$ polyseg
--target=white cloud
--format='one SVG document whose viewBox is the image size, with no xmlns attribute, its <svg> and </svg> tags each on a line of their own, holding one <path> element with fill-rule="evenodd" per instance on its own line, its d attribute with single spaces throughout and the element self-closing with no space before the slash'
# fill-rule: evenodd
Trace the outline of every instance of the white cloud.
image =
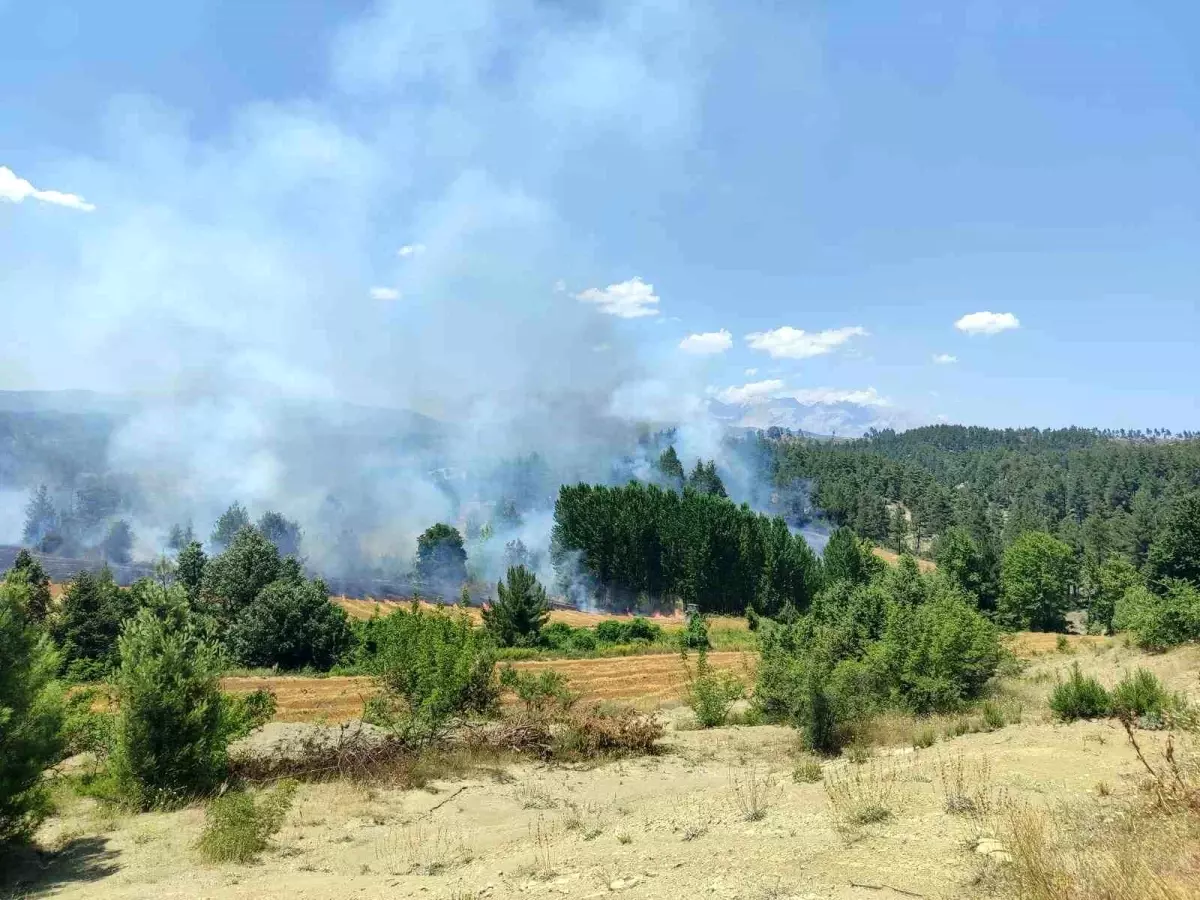
<svg viewBox="0 0 1200 900">
<path fill-rule="evenodd" d="M 1011 313 L 995 313 L 988 311 L 982 311 L 965 315 L 954 323 L 955 328 L 969 334 L 996 334 L 1004 331 L 1018 328 L 1020 324 L 1018 318 Z"/>
<path fill-rule="evenodd" d="M 660 315 L 657 306 L 660 298 L 654 294 L 652 285 L 645 283 L 639 276 L 626 281 L 610 285 L 602 289 L 590 288 L 574 296 L 581 302 L 594 304 L 601 313 L 627 319 Z"/>
<path fill-rule="evenodd" d="M 813 405 L 851 404 L 862 406 L 888 406 L 891 402 L 880 395 L 873 386 L 863 389 L 842 389 L 821 387 L 801 389 L 787 394 L 787 396 L 806 406 Z"/>
<path fill-rule="evenodd" d="M 722 329 L 715 332 L 690 334 L 680 342 L 679 348 L 686 352 L 699 355 L 709 355 L 723 353 L 732 347 L 732 335 L 728 330 Z"/>
<path fill-rule="evenodd" d="M 744 374 L 748 377 L 752 377 L 758 374 L 758 368 L 748 368 L 744 370 Z"/>
<path fill-rule="evenodd" d="M 957 363 L 958 360 L 956 356 L 945 353 L 933 355 L 932 360 L 935 364 L 944 365 Z"/>
<path fill-rule="evenodd" d="M 398 300 L 401 295 L 400 291 L 394 288 L 377 286 L 370 289 L 370 295 L 372 299 L 382 301 L 391 301 Z"/>
<path fill-rule="evenodd" d="M 788 326 L 784 326 L 773 330 L 748 334 L 746 340 L 752 349 L 765 351 L 773 358 L 803 359 L 829 353 L 852 338 L 868 335 L 866 330 L 860 326 L 852 326 L 811 333 Z"/>
<path fill-rule="evenodd" d="M 567 287 L 565 280 L 559 279 L 554 283 L 553 288 L 554 292 L 559 293 L 565 292 Z"/>
<path fill-rule="evenodd" d="M 412 257 L 424 253 L 426 249 L 425 245 L 418 243 L 401 246 L 397 252 L 397 256 L 404 258 Z"/>
<path fill-rule="evenodd" d="M 78 195 L 51 190 L 38 190 L 28 181 L 19 177 L 10 169 L 0 166 L 0 200 L 17 203 L 29 198 L 52 204 L 87 212 L 95 211 L 96 207 Z"/>
<path fill-rule="evenodd" d="M 777 379 L 766 380 L 723 389 L 716 393 L 717 399 L 724 403 L 744 405 L 764 402 L 778 395 L 784 388 L 784 381 Z"/>
</svg>

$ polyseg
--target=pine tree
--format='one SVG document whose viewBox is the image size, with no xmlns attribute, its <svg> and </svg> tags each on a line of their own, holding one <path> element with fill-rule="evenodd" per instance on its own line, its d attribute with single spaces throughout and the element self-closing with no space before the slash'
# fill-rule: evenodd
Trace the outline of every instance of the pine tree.
<svg viewBox="0 0 1200 900">
<path fill-rule="evenodd" d="M 508 568 L 506 582 L 497 583 L 497 598 L 492 604 L 484 609 L 482 614 L 484 624 L 500 646 L 536 646 L 541 629 L 549 618 L 549 607 L 547 595 L 534 574 L 523 566 Z"/>
<path fill-rule="evenodd" d="M 669 486 L 678 489 L 682 488 L 685 480 L 685 472 L 673 445 L 670 445 L 661 453 L 657 462 L 657 467 Z"/>
<path fill-rule="evenodd" d="M 176 560 L 176 577 L 185 590 L 191 602 L 195 604 L 199 599 L 205 571 L 208 560 L 199 541 L 192 540 L 181 549 Z"/>
<path fill-rule="evenodd" d="M 49 494 L 47 487 L 43 484 L 36 489 L 26 507 L 26 516 L 23 531 L 23 540 L 25 544 L 39 551 L 49 553 L 55 552 L 62 541 L 59 531 L 59 517 Z"/>
<path fill-rule="evenodd" d="M 26 596 L 26 614 L 33 623 L 40 624 L 45 621 L 50 611 L 52 601 L 49 577 L 40 564 L 24 547 L 18 553 L 11 568 L 5 575 L 5 582 L 15 585 L 24 585 L 28 590 Z"/>
<path fill-rule="evenodd" d="M 215 525 L 209 541 L 211 547 L 218 552 L 222 551 L 228 547 L 239 533 L 251 524 L 246 510 L 238 503 L 234 502 L 218 519 Z"/>
<path fill-rule="evenodd" d="M 132 598 L 116 584 L 111 571 L 106 567 L 99 573 L 81 572 L 67 586 L 58 609 L 51 620 L 51 633 L 62 650 L 68 674 L 78 680 L 94 680 L 106 674 L 116 662 L 116 646 L 122 622 L 134 613 Z"/>
<path fill-rule="evenodd" d="M 46 635 L 29 620 L 27 615 L 29 586 L 22 580 L 6 578 L 0 585 L 0 846 L 29 836 L 49 810 L 43 776 L 45 769 L 55 762 L 61 746 L 62 696 L 54 681 L 58 660 Z"/>
<path fill-rule="evenodd" d="M 221 657 L 218 648 L 202 639 L 183 613 L 163 618 L 144 608 L 125 628 L 120 637 L 120 666 L 115 679 L 118 698 L 116 741 L 111 763 L 120 790 L 129 803 L 140 809 L 173 804 L 214 790 L 225 775 L 230 734 L 219 684 Z"/>
</svg>

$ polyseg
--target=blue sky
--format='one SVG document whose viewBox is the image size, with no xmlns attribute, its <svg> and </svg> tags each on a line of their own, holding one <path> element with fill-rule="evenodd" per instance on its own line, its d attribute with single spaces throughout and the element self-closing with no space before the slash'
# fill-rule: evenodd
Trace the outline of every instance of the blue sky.
<svg viewBox="0 0 1200 900">
<path fill-rule="evenodd" d="M 1200 165 L 1200 7 L 1188 2 L 696 3 L 438 2 L 72 3 L 1 0 L 0 151 L 0 205 L 0 304 L 12 326 L 52 339 L 53 353 L 29 341 L 0 360 L 0 386 L 293 394 L 360 399 L 451 415 L 464 402 L 485 419 L 517 396 L 571 386 L 628 415 L 690 415 L 707 396 L 738 401 L 749 421 L 781 397 L 797 400 L 801 424 L 823 428 L 949 421 L 985 424 L 1200 428 Z"/>
</svg>

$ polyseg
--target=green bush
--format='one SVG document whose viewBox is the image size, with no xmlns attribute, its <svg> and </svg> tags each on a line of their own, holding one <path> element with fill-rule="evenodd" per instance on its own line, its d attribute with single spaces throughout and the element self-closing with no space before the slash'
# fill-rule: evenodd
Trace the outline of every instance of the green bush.
<svg viewBox="0 0 1200 900">
<path fill-rule="evenodd" d="M 689 686 L 687 701 L 695 716 L 698 724 L 703 728 L 717 727 L 725 724 L 732 704 L 744 695 L 745 689 L 740 680 L 730 671 L 713 668 L 707 661 L 707 652 L 700 651 L 695 672 L 689 672 Z"/>
<path fill-rule="evenodd" d="M 1139 668 L 1136 672 L 1126 675 L 1112 690 L 1112 713 L 1119 718 L 1137 721 L 1144 726 L 1159 727 L 1164 723 L 1166 715 L 1180 705 L 1178 699 L 1171 694 L 1157 677 L 1147 669 Z"/>
<path fill-rule="evenodd" d="M 378 651 L 372 665 L 385 693 L 371 706 L 372 717 L 379 723 L 393 725 L 407 740 L 422 743 L 438 738 L 454 718 L 490 710 L 496 703 L 495 650 L 485 630 L 473 628 L 470 619 L 462 613 L 450 614 L 442 610 L 426 611 L 414 602 L 410 611 L 399 611 L 381 620 L 376 632 Z"/>
<path fill-rule="evenodd" d="M 699 614 L 689 616 L 686 626 L 679 634 L 679 645 L 684 650 L 706 650 L 711 648 L 707 624 L 703 615 Z"/>
<path fill-rule="evenodd" d="M 59 662 L 47 638 L 28 617 L 29 585 L 0 582 L 0 844 L 28 837 L 49 809 L 42 779 L 44 769 L 56 761 L 62 747 L 60 732 L 62 717 L 61 692 L 54 678 Z"/>
<path fill-rule="evenodd" d="M 269 846 L 269 839 L 279 831 L 292 804 L 296 788 L 295 781 L 282 781 L 256 801 L 252 795 L 243 791 L 231 791 L 213 799 L 206 807 L 206 824 L 197 846 L 203 858 L 214 863 L 224 862 L 247 863 L 252 861 Z"/>
<path fill-rule="evenodd" d="M 1008 723 L 1007 717 L 1002 707 L 994 701 L 988 700 L 983 703 L 981 710 L 982 720 L 987 730 L 992 731 L 1005 727 Z"/>
<path fill-rule="evenodd" d="M 1105 717 L 1110 713 L 1112 702 L 1108 692 L 1095 678 L 1082 676 L 1078 663 L 1075 663 L 1068 679 L 1057 684 L 1051 695 L 1049 703 L 1054 715 L 1062 721 L 1069 722 L 1081 719 L 1089 719 Z"/>
<path fill-rule="evenodd" d="M 265 587 L 237 616 L 228 634 L 227 642 L 233 654 L 241 664 L 251 667 L 277 667 L 287 670 L 311 668 L 327 672 L 352 645 L 353 638 L 345 611 L 330 601 L 327 588 L 321 580 L 277 579 Z"/>
<path fill-rule="evenodd" d="M 806 701 L 800 711 L 798 724 L 801 730 L 803 744 L 808 750 L 828 755 L 837 754 L 844 742 L 844 734 L 839 725 L 833 703 L 822 684 L 819 672 L 814 669 L 810 673 L 806 683 Z"/>
<path fill-rule="evenodd" d="M 112 766 L 123 799 L 139 810 L 176 803 L 212 792 L 226 775 L 227 748 L 232 736 L 224 700 L 219 689 L 221 658 L 218 647 L 202 639 L 183 611 L 162 619 L 146 608 L 126 624 L 120 639 L 121 663 L 115 677 L 118 707 Z"/>
<path fill-rule="evenodd" d="M 61 733 L 63 744 L 62 753 L 63 759 L 81 753 L 92 753 L 101 758 L 105 757 L 111 752 L 115 738 L 115 715 L 110 711 L 98 711 L 93 708 L 100 693 L 94 686 L 72 692 L 66 699 Z"/>
<path fill-rule="evenodd" d="M 584 628 L 574 629 L 568 646 L 571 651 L 586 653 L 597 651 L 599 645 L 595 632 L 590 629 Z"/>
<path fill-rule="evenodd" d="M 1129 631 L 1142 649 L 1160 652 L 1185 642 L 1200 639 L 1200 589 L 1189 583 L 1177 580 L 1168 580 L 1163 586 L 1163 594 L 1158 594 L 1139 584 L 1129 589 L 1117 603 L 1114 618 L 1114 627 L 1121 631 Z"/>
<path fill-rule="evenodd" d="M 245 737 L 271 720 L 275 715 L 277 704 L 275 694 L 269 690 L 260 689 L 244 694 L 235 695 L 225 694 L 222 702 L 223 726 L 231 741 Z"/>
<path fill-rule="evenodd" d="M 526 712 L 532 715 L 543 716 L 548 714 L 568 711 L 578 699 L 579 695 L 570 690 L 566 677 L 560 672 L 550 669 L 544 669 L 539 672 L 521 673 L 509 664 L 500 671 L 500 683 L 502 687 L 513 691 L 525 707 Z"/>
</svg>

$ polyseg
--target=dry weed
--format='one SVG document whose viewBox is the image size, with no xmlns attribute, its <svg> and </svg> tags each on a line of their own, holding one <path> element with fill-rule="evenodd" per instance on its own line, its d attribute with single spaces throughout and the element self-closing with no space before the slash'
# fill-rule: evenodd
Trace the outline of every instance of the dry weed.
<svg viewBox="0 0 1200 900">
<path fill-rule="evenodd" d="M 387 874 L 398 875 L 411 874 L 437 875 L 469 863 L 475 856 L 464 831 L 444 826 L 436 826 L 418 821 L 391 830 L 377 847 L 377 856 Z"/>
<path fill-rule="evenodd" d="M 947 813 L 968 817 L 980 822 L 991 813 L 997 800 L 993 797 L 990 760 L 984 756 L 969 761 L 961 751 L 950 757 L 939 755 L 938 762 L 937 778 L 944 802 L 944 808 Z"/>
<path fill-rule="evenodd" d="M 897 815 L 904 800 L 900 767 L 886 761 L 873 761 L 867 764 L 827 768 L 824 774 L 824 786 L 836 828 L 848 837 L 854 837 L 863 826 L 889 821 Z"/>
<path fill-rule="evenodd" d="M 756 762 L 752 762 L 739 768 L 731 765 L 728 778 L 729 786 L 736 805 L 744 819 L 751 822 L 762 820 L 779 794 L 780 786 L 770 771 Z"/>
</svg>

